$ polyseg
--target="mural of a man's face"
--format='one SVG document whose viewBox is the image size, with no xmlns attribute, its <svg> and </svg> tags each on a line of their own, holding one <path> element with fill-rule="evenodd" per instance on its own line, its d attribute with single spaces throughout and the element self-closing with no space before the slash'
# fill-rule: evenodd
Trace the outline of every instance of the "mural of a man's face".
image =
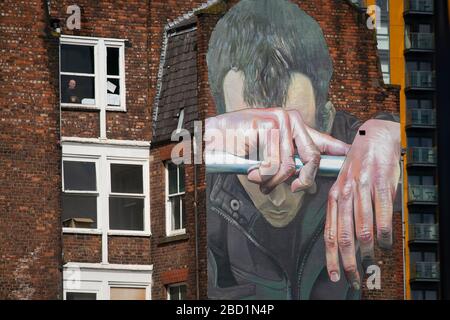
<svg viewBox="0 0 450 320">
<path fill-rule="evenodd" d="M 247 176 L 239 176 L 239 180 L 257 208 L 258 208 L 269 223 L 276 227 L 284 227 L 295 217 L 302 204 L 305 192 L 292 193 L 290 189 L 290 180 L 278 186 L 268 195 L 261 194 L 258 186 L 248 181 Z M 311 127 L 316 128 L 316 108 L 314 90 L 310 79 L 305 75 L 301 73 L 292 73 L 291 80 L 288 89 L 286 102 L 282 107 L 288 110 L 296 110 L 300 112 L 305 122 Z M 251 108 L 265 108 L 268 106 L 260 105 L 249 105 L 245 102 L 244 95 L 244 86 L 245 80 L 243 72 L 231 70 L 225 75 L 223 88 L 226 109 L 226 113 Z"/>
</svg>

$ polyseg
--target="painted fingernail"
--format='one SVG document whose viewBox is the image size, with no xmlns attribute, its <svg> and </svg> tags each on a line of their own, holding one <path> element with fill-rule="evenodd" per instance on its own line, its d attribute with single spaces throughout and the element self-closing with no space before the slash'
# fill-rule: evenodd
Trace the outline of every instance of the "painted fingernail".
<svg viewBox="0 0 450 320">
<path fill-rule="evenodd" d="M 360 285 L 358 281 L 354 281 L 352 285 L 353 285 L 354 290 L 360 290 Z"/>
<path fill-rule="evenodd" d="M 340 277 L 338 273 L 336 272 L 331 272 L 330 277 L 331 281 L 334 282 L 338 282 L 340 279 Z"/>
</svg>

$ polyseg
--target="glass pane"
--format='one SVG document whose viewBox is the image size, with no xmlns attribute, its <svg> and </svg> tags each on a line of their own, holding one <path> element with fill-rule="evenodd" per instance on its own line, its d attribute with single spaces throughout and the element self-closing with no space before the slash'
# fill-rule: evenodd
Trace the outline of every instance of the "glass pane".
<svg viewBox="0 0 450 320">
<path fill-rule="evenodd" d="M 90 191 L 96 191 L 96 171 L 94 162 L 64 161 L 64 190 Z"/>
<path fill-rule="evenodd" d="M 93 77 L 76 76 L 68 75 L 61 75 L 61 103 L 72 103 L 86 105 L 95 105 L 95 78 Z"/>
<path fill-rule="evenodd" d="M 144 199 L 110 197 L 109 202 L 109 214 L 110 230 L 127 230 L 144 231 Z"/>
<path fill-rule="evenodd" d="M 422 223 L 422 215 L 420 214 L 411 213 L 410 212 L 409 217 L 410 224 L 417 224 Z"/>
<path fill-rule="evenodd" d="M 421 100 L 420 103 L 420 107 L 423 109 L 432 109 L 433 107 L 433 101 L 431 100 Z"/>
<path fill-rule="evenodd" d="M 435 252 L 424 252 L 424 260 L 422 261 L 429 262 L 435 262 L 437 261 L 436 254 Z"/>
<path fill-rule="evenodd" d="M 421 183 L 421 181 L 420 176 L 409 176 L 408 179 L 410 185 L 420 185 Z"/>
<path fill-rule="evenodd" d="M 410 255 L 411 264 L 415 264 L 413 263 L 418 262 L 423 261 L 422 254 L 421 252 L 417 251 L 412 251 L 411 250 Z"/>
<path fill-rule="evenodd" d="M 180 300 L 184 300 L 186 299 L 186 295 L 187 287 L 185 285 L 181 285 L 183 286 L 180 286 Z"/>
<path fill-rule="evenodd" d="M 73 292 L 67 292 L 66 295 L 66 300 L 96 300 L 96 293 L 91 293 Z"/>
<path fill-rule="evenodd" d="M 411 109 L 416 109 L 418 108 L 418 104 L 419 104 L 417 99 L 408 99 L 407 102 L 407 107 Z"/>
<path fill-rule="evenodd" d="M 61 47 L 61 72 L 85 73 L 92 74 L 94 73 L 94 46 L 68 45 L 63 44 Z"/>
<path fill-rule="evenodd" d="M 422 185 L 429 186 L 433 186 L 434 184 L 434 177 L 432 176 L 423 176 L 422 179 Z"/>
<path fill-rule="evenodd" d="M 436 223 L 435 215 L 431 213 L 427 213 L 429 214 L 423 214 L 423 223 L 429 224 L 433 224 Z"/>
<path fill-rule="evenodd" d="M 146 292 L 145 288 L 116 288 L 112 287 L 111 289 L 110 287 L 110 300 L 146 300 Z"/>
<path fill-rule="evenodd" d="M 179 168 L 179 192 L 184 192 L 185 190 L 185 174 L 184 165 L 180 165 Z"/>
<path fill-rule="evenodd" d="M 437 298 L 437 291 L 431 290 L 426 290 L 425 293 L 425 300 L 437 300 L 438 296 Z"/>
<path fill-rule="evenodd" d="M 119 74 L 119 48 L 108 47 L 107 50 L 107 75 L 114 75 L 118 76 Z"/>
<path fill-rule="evenodd" d="M 142 166 L 140 165 L 115 164 L 111 164 L 111 191 L 115 193 L 128 193 L 143 194 L 143 175 Z"/>
<path fill-rule="evenodd" d="M 423 292 L 420 290 L 413 290 L 411 291 L 412 295 L 412 300 L 423 300 Z"/>
<path fill-rule="evenodd" d="M 173 287 L 169 287 L 169 299 L 172 300 L 180 300 L 179 297 L 179 287 L 171 286 Z"/>
<path fill-rule="evenodd" d="M 170 163 L 169 162 L 167 166 L 168 168 L 168 172 L 169 180 L 168 178 L 169 188 L 168 186 L 169 191 L 169 195 L 171 194 L 178 193 L 178 189 L 177 182 L 178 182 L 177 175 L 177 168 L 174 164 Z"/>
<path fill-rule="evenodd" d="M 107 101 L 108 105 L 113 106 L 120 106 L 120 80 L 118 79 L 108 78 L 107 87 Z"/>
<path fill-rule="evenodd" d="M 175 197 L 170 198 L 171 206 L 171 218 L 172 222 L 171 226 L 171 230 L 177 230 L 181 229 L 180 210 L 180 197 L 177 196 Z"/>
<path fill-rule="evenodd" d="M 182 222 L 182 224 L 181 228 L 184 229 L 186 226 L 186 220 L 185 211 L 186 213 L 185 206 L 185 202 L 183 198 L 184 197 L 180 197 L 182 211 L 181 209 L 181 218 L 180 218 Z"/>
<path fill-rule="evenodd" d="M 97 196 L 76 195 L 68 194 L 63 194 L 62 199 L 62 223 L 64 227 L 79 228 L 97 228 Z"/>
</svg>

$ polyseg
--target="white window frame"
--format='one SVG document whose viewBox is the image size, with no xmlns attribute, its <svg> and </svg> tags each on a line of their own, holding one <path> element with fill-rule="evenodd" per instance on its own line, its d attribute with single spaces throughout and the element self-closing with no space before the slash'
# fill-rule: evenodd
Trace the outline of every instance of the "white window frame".
<svg viewBox="0 0 450 320">
<path fill-rule="evenodd" d="M 101 234 L 102 216 L 103 215 L 98 213 L 101 212 L 101 201 L 99 201 L 99 156 L 79 156 L 75 157 L 71 156 L 63 157 L 62 164 L 62 191 L 64 194 L 83 195 L 89 195 L 93 196 L 96 195 L 97 208 L 97 212 L 96 221 L 97 228 L 71 228 L 63 227 L 63 231 L 64 230 L 69 228 L 71 233 L 77 232 L 78 233 L 82 233 Z M 96 180 L 96 191 L 91 191 L 65 190 L 64 171 L 64 161 L 83 162 L 90 162 L 95 164 Z"/>
<path fill-rule="evenodd" d="M 126 112 L 126 92 L 125 69 L 125 39 L 98 38 L 63 35 L 60 38 L 60 44 L 59 48 L 60 52 L 59 75 L 61 80 L 61 75 L 88 76 L 93 76 L 90 74 L 85 74 L 62 72 L 61 69 L 61 45 L 69 45 L 92 46 L 94 47 L 94 65 L 95 101 L 95 105 L 88 105 L 69 103 L 62 103 L 60 98 L 60 102 L 61 108 L 76 108 L 100 110 L 122 112 Z M 107 103 L 107 52 L 106 47 L 119 48 L 119 76 L 111 76 L 108 78 L 119 78 L 120 90 L 120 106 L 108 106 Z M 60 88 L 62 88 L 62 83 L 60 83 Z"/>
<path fill-rule="evenodd" d="M 111 264 L 79 263 L 71 262 L 63 265 L 63 297 L 66 301 L 67 292 L 92 293 L 96 293 L 97 300 L 110 300 L 110 288 L 130 288 L 145 289 L 146 300 L 151 300 L 151 292 L 153 265 L 129 265 Z"/>
<path fill-rule="evenodd" d="M 187 291 L 187 284 L 183 282 L 182 283 L 178 283 L 167 285 L 166 290 L 167 296 L 167 300 L 171 300 L 170 297 L 170 288 L 185 286 L 186 288 L 186 293 Z"/>
<path fill-rule="evenodd" d="M 164 164 L 165 170 L 165 184 L 166 206 L 166 235 L 170 237 L 171 236 L 186 234 L 186 228 L 172 230 L 172 206 L 170 200 L 173 197 L 180 197 L 180 201 L 184 202 L 183 196 L 185 195 L 186 191 L 186 185 L 185 187 L 185 191 L 181 192 L 174 193 L 169 195 L 169 174 L 168 165 L 172 162 L 168 161 Z M 186 218 L 185 212 L 183 212 L 183 206 L 181 202 L 180 204 L 180 224 L 183 225 L 183 216 L 185 220 Z M 180 171 L 178 166 L 174 164 L 177 168 L 177 172 L 178 182 L 180 181 L 179 177 Z M 179 184 L 178 186 L 178 192 L 179 190 Z"/>
<path fill-rule="evenodd" d="M 62 161 L 93 161 L 90 159 L 95 159 L 96 163 L 97 189 L 98 194 L 97 207 L 97 229 L 73 228 L 63 227 L 63 233 L 102 234 L 106 236 L 103 246 L 107 245 L 107 235 L 142 236 L 151 236 L 150 209 L 149 153 L 148 147 L 140 146 L 130 146 L 87 143 L 67 142 L 62 141 L 63 153 Z M 140 231 L 130 230 L 109 230 L 109 197 L 111 190 L 110 163 L 124 164 L 142 165 L 143 185 L 143 193 L 138 196 L 144 199 L 144 230 Z M 64 181 L 62 181 L 62 189 L 64 192 Z"/>
</svg>

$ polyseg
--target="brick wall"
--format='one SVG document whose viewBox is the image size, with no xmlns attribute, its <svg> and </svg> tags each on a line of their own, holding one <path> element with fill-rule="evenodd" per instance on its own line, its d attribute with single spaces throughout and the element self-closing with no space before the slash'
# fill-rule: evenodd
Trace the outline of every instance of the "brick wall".
<svg viewBox="0 0 450 320">
<path fill-rule="evenodd" d="M 60 150 L 57 143 L 59 136 L 59 113 L 56 104 L 57 83 L 53 71 L 58 69 L 58 49 L 56 41 L 47 37 L 45 31 L 46 25 L 42 1 L 33 0 L 22 2 L 6 0 L 0 2 L 0 67 L 1 71 L 0 82 L 0 232 L 0 299 L 60 299 L 62 293 L 61 282 L 62 276 L 59 268 L 61 263 L 60 211 L 59 207 L 61 179 L 60 174 Z"/>
</svg>

